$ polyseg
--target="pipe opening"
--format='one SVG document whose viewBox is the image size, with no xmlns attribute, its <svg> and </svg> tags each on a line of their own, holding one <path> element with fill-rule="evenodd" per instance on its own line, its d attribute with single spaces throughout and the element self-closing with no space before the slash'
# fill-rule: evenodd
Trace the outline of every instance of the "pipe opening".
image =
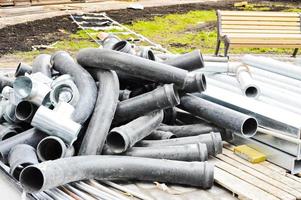
<svg viewBox="0 0 301 200">
<path fill-rule="evenodd" d="M 14 136 L 18 134 L 19 133 L 13 130 L 12 130 L 8 132 L 2 137 L 2 141 Z M 1 161 L 1 157 L 0 159 Z"/>
<path fill-rule="evenodd" d="M 113 50 L 118 51 L 122 51 L 127 49 L 128 43 L 127 41 L 121 41 L 119 42 L 118 42 L 115 44 L 114 45 L 112 48 Z"/>
<path fill-rule="evenodd" d="M 151 60 L 155 61 L 155 56 L 153 52 L 154 51 L 149 50 L 147 51 L 148 59 Z"/>
<path fill-rule="evenodd" d="M 111 150 L 112 151 L 115 153 L 122 153 L 126 148 L 125 140 L 124 139 L 122 135 L 117 132 L 112 132 L 108 135 L 107 140 L 107 144 Z"/>
<path fill-rule="evenodd" d="M 43 174 L 39 168 L 33 166 L 29 166 L 22 170 L 20 177 L 20 181 L 24 189 L 29 192 L 36 192 L 42 189 L 42 188 L 44 184 L 44 178 Z"/>
<path fill-rule="evenodd" d="M 252 137 L 256 134 L 258 125 L 257 120 L 253 118 L 249 118 L 243 123 L 242 130 L 241 129 L 242 133 L 245 137 Z"/>
<path fill-rule="evenodd" d="M 23 169 L 28 166 L 33 164 L 31 163 L 24 163 L 20 165 L 19 165 L 13 170 L 12 175 L 16 180 L 19 180 L 20 179 L 20 175 Z"/>
<path fill-rule="evenodd" d="M 62 146 L 61 142 L 55 139 L 51 138 L 45 138 L 45 139 L 41 141 L 38 145 L 37 149 L 39 158 L 43 161 L 49 160 L 53 160 L 58 159 L 63 157 L 64 149 Z"/>
<path fill-rule="evenodd" d="M 54 96 L 56 103 L 61 102 L 65 102 L 69 103 L 72 100 L 73 96 L 73 92 L 71 87 L 67 85 L 63 84 L 64 85 L 61 85 L 57 87 L 53 90 Z"/>
<path fill-rule="evenodd" d="M 258 94 L 258 90 L 255 86 L 251 86 L 247 88 L 246 87 L 245 94 L 247 97 L 256 97 Z"/>
<path fill-rule="evenodd" d="M 30 102 L 26 101 L 23 101 L 19 103 L 16 107 L 15 114 L 17 118 L 18 119 L 22 121 L 25 121 L 30 119 L 33 114 L 33 106 Z"/>
<path fill-rule="evenodd" d="M 201 82 L 203 87 L 203 91 L 205 91 L 207 87 L 207 85 L 206 78 L 204 74 L 202 74 L 201 77 Z"/>
<path fill-rule="evenodd" d="M 170 136 L 169 139 L 173 139 L 177 138 L 177 136 L 173 134 L 173 135 Z"/>
<path fill-rule="evenodd" d="M 16 79 L 13 84 L 13 87 L 16 93 L 22 98 L 26 98 L 30 96 L 33 86 L 33 84 L 30 78 L 25 76 L 21 76 Z"/>
</svg>

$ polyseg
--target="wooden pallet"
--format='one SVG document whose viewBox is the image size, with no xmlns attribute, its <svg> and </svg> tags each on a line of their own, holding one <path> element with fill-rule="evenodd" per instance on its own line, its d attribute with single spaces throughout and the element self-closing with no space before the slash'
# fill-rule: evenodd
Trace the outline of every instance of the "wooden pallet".
<svg viewBox="0 0 301 200">
<path fill-rule="evenodd" d="M 215 166 L 215 182 L 232 192 L 238 199 L 271 200 L 288 200 L 301 199 L 301 178 L 288 173 L 283 169 L 266 161 L 258 164 L 253 164 L 239 157 L 233 153 L 233 147 L 226 144 L 222 154 L 219 155 L 215 158 L 211 159 Z"/>
</svg>

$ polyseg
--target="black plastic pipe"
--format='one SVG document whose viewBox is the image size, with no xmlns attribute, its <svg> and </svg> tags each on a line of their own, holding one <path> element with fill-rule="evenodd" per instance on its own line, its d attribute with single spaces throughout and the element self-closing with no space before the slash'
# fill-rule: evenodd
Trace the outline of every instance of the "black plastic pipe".
<svg viewBox="0 0 301 200">
<path fill-rule="evenodd" d="M 40 72 L 44 74 L 45 76 L 50 77 L 52 76 L 51 71 L 51 65 L 50 61 L 51 59 L 51 55 L 45 54 L 39 54 L 34 60 L 32 66 L 32 73 Z"/>
<path fill-rule="evenodd" d="M 208 154 L 214 156 L 220 153 L 222 153 L 222 143 L 221 134 L 218 132 L 213 132 L 213 133 L 198 135 L 200 136 L 194 136 L 179 138 L 164 140 L 143 140 L 139 142 L 136 146 L 145 147 L 151 147 L 170 146 L 174 146 L 190 144 L 199 143 L 205 143 L 207 146 Z"/>
<path fill-rule="evenodd" d="M 206 122 L 202 119 L 196 116 L 184 111 L 180 110 L 177 107 L 177 119 L 184 123 L 185 125 L 194 124 L 208 124 L 208 122 Z"/>
<path fill-rule="evenodd" d="M 39 142 L 37 146 L 37 155 L 39 159 L 39 160 L 44 161 L 50 160 L 54 160 L 65 157 L 70 157 L 74 155 L 74 147 L 72 146 L 67 147 L 63 140 L 55 136 L 50 136 L 46 137 Z"/>
<path fill-rule="evenodd" d="M 171 146 L 149 147 L 133 147 L 120 155 L 122 155 L 126 156 L 143 157 L 147 158 L 166 159 L 170 160 L 191 161 L 205 161 L 208 159 L 208 155 L 207 148 L 206 144 L 200 143 L 196 143 L 194 144 L 190 144 L 175 146 Z M 112 155 L 113 153 L 108 150 L 103 153 L 106 155 Z"/>
<path fill-rule="evenodd" d="M 104 70 L 99 70 L 95 73 L 97 73 L 97 78 L 99 82 L 98 91 L 98 95 L 92 117 L 90 121 L 84 137 L 79 150 L 79 155 L 95 155 L 101 153 L 111 125 L 115 112 L 117 105 L 119 93 L 119 83 L 117 75 L 114 71 Z"/>
<path fill-rule="evenodd" d="M 87 71 L 74 61 L 72 57 L 66 52 L 62 51 L 59 51 L 52 55 L 51 62 L 54 69 L 58 71 L 62 74 L 68 74 L 73 77 L 73 79 L 78 89 L 80 94 L 80 98 L 77 104 L 76 104 L 74 112 L 72 116 L 73 120 L 79 124 L 83 124 L 90 116 L 93 111 L 96 100 L 97 94 L 97 88 L 95 83 L 91 75 Z"/>
<path fill-rule="evenodd" d="M 7 163 L 7 160 L 9 152 L 13 147 L 19 144 L 27 144 L 34 147 L 35 148 L 40 141 L 41 140 L 47 136 L 46 134 L 34 128 L 32 128 L 17 135 L 9 138 L 5 140 L 0 142 L 0 160 L 5 163 Z"/>
<path fill-rule="evenodd" d="M 31 74 L 32 70 L 32 67 L 30 65 L 23 63 L 19 63 L 15 72 L 15 77 L 24 76 L 25 74 L 26 73 Z"/>
<path fill-rule="evenodd" d="M 152 132 L 150 132 L 152 133 L 143 139 L 152 140 L 156 140 L 171 139 L 176 138 L 176 135 L 171 132 L 167 131 L 155 130 Z"/>
<path fill-rule="evenodd" d="M 173 84 L 167 84 L 154 90 L 150 92 L 125 100 L 118 103 L 113 123 L 116 124 L 124 122 L 129 121 L 150 112 L 175 106 L 179 104 L 179 96 L 177 90 Z"/>
<path fill-rule="evenodd" d="M 171 107 L 171 108 L 164 109 L 164 116 L 162 124 L 163 122 L 163 124 L 172 125 L 176 124 L 177 118 L 177 113 L 175 107 Z"/>
<path fill-rule="evenodd" d="M 15 109 L 15 114 L 16 118 L 20 121 L 24 121 L 25 122 L 30 123 L 37 109 L 37 106 L 28 101 L 22 101 L 18 103 Z"/>
<path fill-rule="evenodd" d="M 124 156 L 115 156 L 91 155 L 89 156 L 79 156 L 68 158 L 59 159 L 54 161 L 49 161 L 32 166 L 29 166 L 22 171 L 20 181 L 25 191 L 32 193 L 43 191 L 49 189 L 75 181 L 91 179 L 106 180 L 133 180 L 154 181 L 171 183 L 195 186 L 206 189 L 212 187 L 214 178 L 213 176 L 214 166 L 207 162 L 189 162 L 147 158 Z"/>
<path fill-rule="evenodd" d="M 10 168 L 10 174 L 17 180 L 19 180 L 21 171 L 26 167 L 30 165 L 33 165 L 38 163 L 38 159 L 37 158 L 35 149 L 31 146 L 26 144 L 19 144 L 15 146 L 14 146 L 9 153 L 8 160 Z"/>
<path fill-rule="evenodd" d="M 197 135 L 213 132 L 219 132 L 220 130 L 219 128 L 212 126 L 208 124 L 193 124 L 191 125 L 172 126 L 163 125 L 158 127 L 158 130 L 171 132 L 177 137 L 198 136 Z"/>
<path fill-rule="evenodd" d="M 200 50 L 194 50 L 194 51 L 171 58 L 163 62 L 165 64 L 166 64 L 177 67 L 178 68 L 184 69 L 188 71 L 191 71 L 205 67 L 204 66 L 204 61 L 201 53 Z"/>
<path fill-rule="evenodd" d="M 107 140 L 107 144 L 111 151 L 115 153 L 121 153 L 125 151 L 131 147 L 137 142 L 141 140 L 151 133 L 153 131 L 159 126 L 163 119 L 163 112 L 161 109 L 160 111 L 156 111 L 148 114 L 144 116 L 138 118 L 122 126 L 113 128 L 108 135 Z"/>
<path fill-rule="evenodd" d="M 205 76 L 201 73 L 189 73 L 188 71 L 181 69 L 168 65 L 150 60 L 141 58 L 136 56 L 116 51 L 106 49 L 90 48 L 79 50 L 77 57 L 78 63 L 84 66 L 89 67 L 99 68 L 120 71 L 135 77 L 140 78 L 151 81 L 163 83 L 174 83 L 178 87 L 188 92 L 200 92 L 204 91 L 206 87 L 206 83 Z"/>
<path fill-rule="evenodd" d="M 232 130 L 236 131 L 240 133 L 246 137 L 253 137 L 256 133 L 258 124 L 256 119 L 252 117 L 247 115 L 225 107 L 209 101 L 192 95 L 186 95 L 181 98 L 181 104 L 178 106 L 182 109 L 192 114 L 200 117 L 206 120 L 211 122 L 216 125 L 223 128 Z"/>
</svg>

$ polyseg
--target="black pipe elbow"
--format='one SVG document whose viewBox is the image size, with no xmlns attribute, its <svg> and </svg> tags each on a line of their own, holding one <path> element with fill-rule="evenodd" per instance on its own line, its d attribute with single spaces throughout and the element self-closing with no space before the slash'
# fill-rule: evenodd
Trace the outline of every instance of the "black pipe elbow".
<svg viewBox="0 0 301 200">
<path fill-rule="evenodd" d="M 179 68 L 184 69 L 188 71 L 191 71 L 205 67 L 204 66 L 204 61 L 201 53 L 200 50 L 194 50 L 194 51 L 171 58 L 163 62 L 165 64 L 166 64 Z"/>
<path fill-rule="evenodd" d="M 78 89 L 80 94 L 80 98 L 78 102 L 75 107 L 72 117 L 75 122 L 82 124 L 87 120 L 93 111 L 96 100 L 97 94 L 97 88 L 95 83 L 91 75 L 83 68 L 79 64 L 75 63 L 72 57 L 66 52 L 62 51 L 57 51 L 51 58 L 51 62 L 54 69 L 58 71 L 62 74 L 70 74 L 74 79 L 74 81 Z"/>
<path fill-rule="evenodd" d="M 114 119 L 114 124 L 118 124 L 124 122 L 129 121 L 150 112 L 175 106 L 179 104 L 179 96 L 176 88 L 172 84 L 168 84 L 158 88 L 150 92 L 125 100 L 118 103 Z"/>
<path fill-rule="evenodd" d="M 117 105 L 119 93 L 119 83 L 117 75 L 114 71 L 102 70 L 97 70 L 96 75 L 99 82 L 98 95 L 94 110 L 84 137 L 79 150 L 79 155 L 95 155 L 101 153 L 111 125 L 115 112 Z"/>
<path fill-rule="evenodd" d="M 23 63 L 19 63 L 15 72 L 15 77 L 24 76 L 25 74 L 26 73 L 31 74 L 32 72 L 32 67 L 30 65 Z"/>
<path fill-rule="evenodd" d="M 34 60 L 32 66 L 32 73 L 40 72 L 44 74 L 44 75 L 48 77 L 52 77 L 51 69 L 51 65 L 50 61 L 51 59 L 51 55 L 45 54 L 39 54 Z"/>
<path fill-rule="evenodd" d="M 77 59 L 78 63 L 86 67 L 91 68 L 99 68 L 111 70 L 119 71 L 135 77 L 151 81 L 162 83 L 173 83 L 180 89 L 184 90 L 188 92 L 196 91 L 201 92 L 206 89 L 206 81 L 205 76 L 201 73 L 189 73 L 188 71 L 181 69 L 168 65 L 150 60 L 149 60 L 132 55 L 116 51 L 106 49 L 89 48 L 78 51 Z"/>
<path fill-rule="evenodd" d="M 111 151 L 115 153 L 120 153 L 124 152 L 131 147 L 135 145 L 135 143 L 141 140 L 148 135 L 153 131 L 159 126 L 163 119 L 163 112 L 161 109 L 160 111 L 156 111 L 148 114 L 144 116 L 138 118 L 122 126 L 113 128 L 110 132 L 107 138 L 107 144 Z"/>
<path fill-rule="evenodd" d="M 214 179 L 213 174 L 214 166 L 207 162 L 188 162 L 168 160 L 147 158 L 124 156 L 115 156 L 91 155 L 89 156 L 78 156 L 69 158 L 65 158 L 52 161 L 48 161 L 35 165 L 26 167 L 21 173 L 20 182 L 25 191 L 32 193 L 43 191 L 75 181 L 91 179 L 108 180 L 133 180 L 154 181 L 171 183 L 195 186 L 206 189 L 212 187 Z"/>
</svg>

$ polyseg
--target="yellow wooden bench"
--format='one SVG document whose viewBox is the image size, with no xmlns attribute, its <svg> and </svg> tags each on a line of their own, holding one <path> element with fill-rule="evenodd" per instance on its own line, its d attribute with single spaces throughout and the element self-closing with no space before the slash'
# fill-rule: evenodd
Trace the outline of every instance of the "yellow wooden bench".
<svg viewBox="0 0 301 200">
<path fill-rule="evenodd" d="M 300 15 L 299 13 L 285 12 L 268 12 L 246 11 L 223 11 L 217 10 L 217 29 L 218 33 L 217 44 L 215 55 L 218 55 L 221 43 L 222 41 L 225 44 L 224 55 L 227 56 L 230 46 L 234 48 L 247 47 L 284 48 L 294 48 L 293 56 L 296 56 L 299 47 L 301 47 L 301 30 Z"/>
</svg>

